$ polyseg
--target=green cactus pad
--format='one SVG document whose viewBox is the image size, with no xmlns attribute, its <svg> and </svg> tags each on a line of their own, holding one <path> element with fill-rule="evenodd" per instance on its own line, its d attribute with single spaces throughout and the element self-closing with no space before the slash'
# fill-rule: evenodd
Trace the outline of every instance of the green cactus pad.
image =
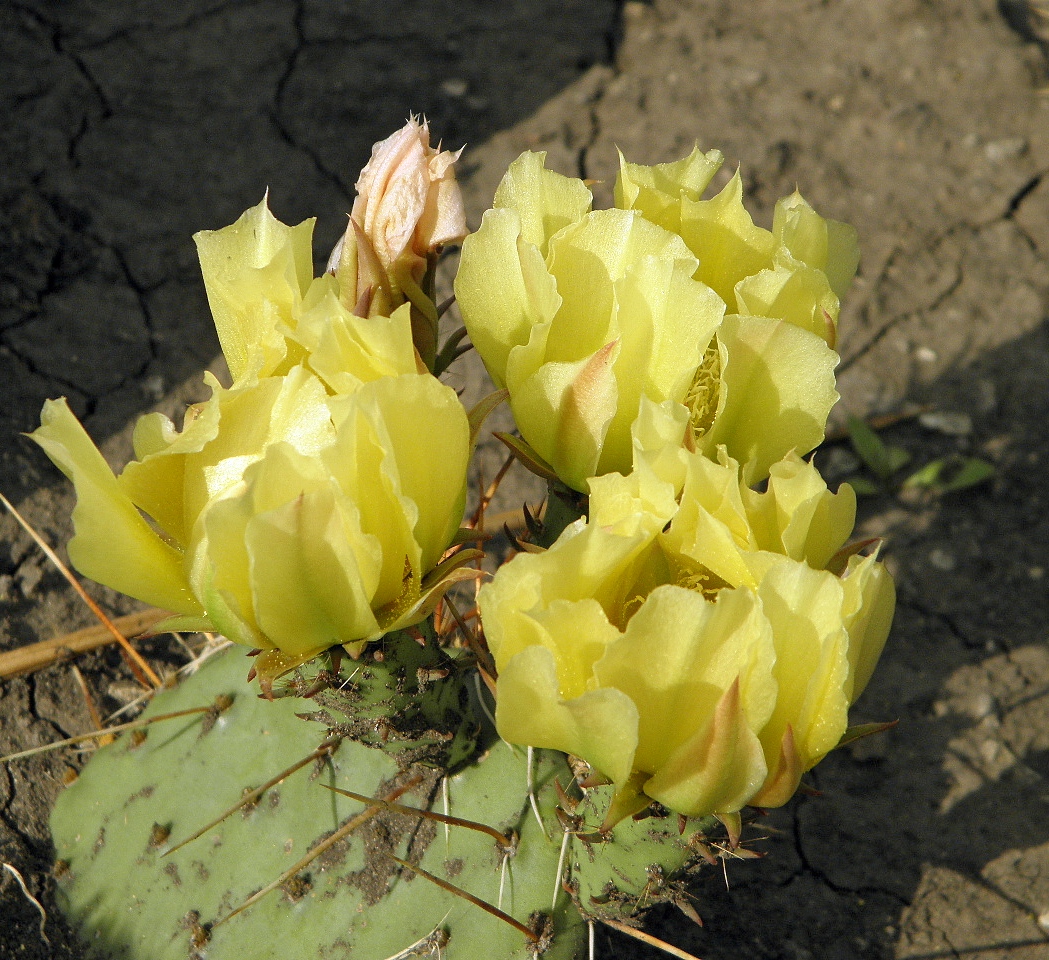
<svg viewBox="0 0 1049 960">
<path fill-rule="evenodd" d="M 470 687 L 464 680 L 466 669 L 462 660 L 438 646 L 429 622 L 415 630 L 391 633 L 367 650 L 358 661 L 349 661 L 330 652 L 304 664 L 272 688 L 275 696 L 309 697 L 309 704 L 298 698 L 299 715 L 318 721 L 343 737 L 380 749 L 394 757 L 403 768 L 416 761 L 454 771 L 476 751 L 480 725 L 470 705 Z"/>
<path fill-rule="evenodd" d="M 387 645 L 385 658 L 344 665 L 343 681 L 314 665 L 289 684 L 315 693 L 312 703 L 289 695 L 267 702 L 245 680 L 249 662 L 234 649 L 213 659 L 175 690 L 157 694 L 145 718 L 233 699 L 223 713 L 166 719 L 149 727 L 145 739 L 126 736 L 99 751 L 57 803 L 51 822 L 66 910 L 94 956 L 111 960 L 309 960 L 375 960 L 440 954 L 450 960 L 509 960 L 537 955 L 558 960 L 582 957 L 587 923 L 605 919 L 634 924 L 646 908 L 661 901 L 687 906 L 682 879 L 699 859 L 706 822 L 681 823 L 676 816 L 627 819 L 605 834 L 597 832 L 611 801 L 607 787 L 578 791 L 564 754 L 535 750 L 532 775 L 538 818 L 528 795 L 527 751 L 500 742 L 482 723 L 453 660 L 434 668 L 425 649 L 410 638 Z M 369 819 L 248 909 L 223 922 L 247 898 L 291 869 L 309 850 L 370 808 L 327 787 L 380 798 L 408 784 L 398 803 L 485 824 L 518 841 L 510 857 L 489 833 L 372 806 Z M 313 752 L 332 729 L 345 735 L 330 758 L 312 762 L 170 856 L 162 855 L 235 804 L 242 796 Z M 466 891 L 543 935 L 538 945 L 509 923 L 400 864 L 399 859 Z M 385 741 L 372 735 L 384 717 L 391 717 Z M 464 761 L 478 742 L 488 746 Z M 304 712 L 324 722 L 303 722 Z M 320 688 L 340 694 L 318 697 Z"/>
<path fill-rule="evenodd" d="M 153 724 L 145 741 L 133 748 L 128 737 L 100 750 L 57 804 L 51 822 L 66 908 L 93 955 L 111 960 L 184 960 L 197 956 L 210 960 L 303 958 L 384 960 L 418 944 L 415 955 L 428 955 L 426 939 L 437 930 L 443 957 L 499 960 L 532 955 L 526 937 L 516 928 L 396 865 L 389 852 L 494 904 L 499 900 L 502 855 L 491 836 L 466 829 L 383 811 L 296 876 L 295 880 L 205 936 L 207 927 L 301 859 L 309 848 L 366 807 L 324 788 L 329 785 L 373 796 L 422 773 L 422 783 L 399 798 L 402 804 L 444 810 L 440 772 L 426 766 L 403 769 L 385 752 L 345 740 L 314 780 L 306 767 L 266 793 L 248 812 L 237 812 L 219 826 L 166 858 L 160 854 L 235 803 L 246 787 L 256 787 L 316 748 L 326 735 L 323 726 L 299 720 L 302 700 L 261 701 L 244 681 L 249 661 L 235 651 L 216 657 L 175 691 L 158 694 L 147 715 L 206 705 L 223 693 L 235 700 L 206 733 L 198 716 Z M 524 753 L 495 742 L 490 752 L 449 779 L 450 814 L 519 832 L 521 844 L 508 865 L 502 909 L 526 925 L 536 910 L 550 915 L 560 839 L 545 839 L 528 807 Z M 551 918 L 553 935 L 545 956 L 562 960 L 576 956 L 586 927 L 565 894 Z M 550 823 L 555 824 L 548 786 L 555 774 L 557 755 L 550 755 L 535 773 Z"/>
</svg>

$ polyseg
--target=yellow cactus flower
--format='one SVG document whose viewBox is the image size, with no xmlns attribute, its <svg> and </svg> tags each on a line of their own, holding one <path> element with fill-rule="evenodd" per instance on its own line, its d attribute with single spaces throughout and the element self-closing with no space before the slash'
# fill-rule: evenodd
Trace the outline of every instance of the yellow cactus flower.
<svg viewBox="0 0 1049 960">
<path fill-rule="evenodd" d="M 353 312 L 357 305 L 356 278 L 352 290 L 345 290 L 331 273 L 312 278 L 312 218 L 292 228 L 275 219 L 265 200 L 244 213 L 234 224 L 215 231 L 204 231 L 195 235 L 202 272 L 218 335 L 234 384 L 286 373 L 294 366 L 305 362 L 337 392 L 343 392 L 367 379 L 417 372 L 408 305 L 384 315 L 374 297 L 360 315 Z"/>
<path fill-rule="evenodd" d="M 631 469 L 631 427 L 643 397 L 686 404 L 692 421 L 686 442 L 712 455 L 720 445 L 744 465 L 748 481 L 760 480 L 787 451 L 808 452 L 822 440 L 826 418 L 836 398 L 833 373 L 838 294 L 855 271 L 855 238 L 849 227 L 822 219 L 797 195 L 780 202 L 773 231 L 756 228 L 743 206 L 739 174 L 712 200 L 699 199 L 723 159 L 716 150 L 704 155 L 697 150 L 681 161 L 649 167 L 621 162 L 614 210 L 594 211 L 586 184 L 545 169 L 543 153 L 526 153 L 512 163 L 478 232 L 465 240 L 455 292 L 468 331 L 496 386 L 508 388 L 513 414 L 524 439 L 566 484 L 585 493 L 589 477 Z"/>
<path fill-rule="evenodd" d="M 758 493 L 745 486 L 740 465 L 722 452 L 720 463 L 680 447 L 687 417 L 670 401 L 659 407 L 645 400 L 634 433 L 634 470 L 628 477 L 610 473 L 592 481 L 590 520 L 573 523 L 547 552 L 515 556 L 481 591 L 479 603 L 484 629 L 498 669 L 496 721 L 501 735 L 509 742 L 557 749 L 579 756 L 615 784 L 614 818 L 641 809 L 654 799 L 682 814 L 732 816 L 748 803 L 781 805 L 795 792 L 801 775 L 836 745 L 845 731 L 848 707 L 862 691 L 885 642 L 895 605 L 892 580 L 875 557 L 852 556 L 840 575 L 827 569 L 852 531 L 856 500 L 848 485 L 831 494 L 813 466 L 792 455 L 773 466 L 767 490 Z"/>
<path fill-rule="evenodd" d="M 134 434 L 136 458 L 115 478 L 64 401 L 46 403 L 40 428 L 30 435 L 77 486 L 76 534 L 68 547 L 73 564 L 88 577 L 181 615 L 181 628 L 217 630 L 237 642 L 302 658 L 339 643 L 358 651 L 365 641 L 424 619 L 450 581 L 439 564 L 462 519 L 470 441 L 466 414 L 454 392 L 427 374 L 372 378 L 350 393 L 332 397 L 318 377 L 300 364 L 283 376 L 263 378 L 224 389 L 212 378 L 212 399 L 189 411 L 181 433 L 160 413 L 141 418 Z"/>
</svg>

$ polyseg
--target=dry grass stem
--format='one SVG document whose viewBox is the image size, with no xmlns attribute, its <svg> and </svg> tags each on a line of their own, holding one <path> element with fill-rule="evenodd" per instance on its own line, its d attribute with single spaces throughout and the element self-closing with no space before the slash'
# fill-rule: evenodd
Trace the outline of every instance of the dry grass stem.
<svg viewBox="0 0 1049 960">
<path fill-rule="evenodd" d="M 209 929 L 213 929 L 227 922 L 253 905 L 265 896 L 294 876 L 332 846 L 354 831 L 382 811 L 383 807 L 376 803 L 352 819 L 314 847 L 301 859 L 276 879 L 252 895 L 233 911 L 213 923 Z M 406 784 L 391 791 L 384 799 L 388 801 L 396 799 L 415 786 L 421 781 L 422 777 L 415 777 Z"/>
<path fill-rule="evenodd" d="M 0 762 L 7 762 L 50 751 L 90 740 L 101 740 L 125 731 L 143 728 L 161 721 L 210 712 L 217 709 L 214 705 L 186 709 L 159 715 L 146 719 L 133 721 L 75 736 L 63 740 L 0 757 Z"/>
<path fill-rule="evenodd" d="M 694 955 L 689 953 L 645 932 L 614 920 L 601 918 L 602 923 L 620 932 L 662 951 L 670 956 L 684 960 L 701 960 Z"/>
<path fill-rule="evenodd" d="M 0 680 L 37 671 L 52 664 L 62 662 L 72 655 L 89 652 L 114 642 L 113 632 L 108 626 L 98 625 L 71 632 L 0 654 Z M 151 608 L 142 611 L 115 618 L 111 622 L 121 636 L 133 636 L 144 633 L 156 623 L 171 615 L 165 611 Z"/>
<path fill-rule="evenodd" d="M 134 648 L 127 639 L 87 593 L 54 551 L 6 498 L 0 493 L 0 501 L 40 548 L 47 557 L 74 589 L 89 608 L 122 648 L 129 667 L 136 678 L 145 686 L 152 686 L 159 689 L 163 683 L 150 666 Z"/>
<path fill-rule="evenodd" d="M 40 923 L 39 930 L 41 939 L 50 946 L 50 942 L 46 934 L 46 925 L 47 915 L 45 910 L 40 902 L 29 890 L 20 872 L 12 865 L 6 862 L 0 862 L 1 866 L 14 877 L 20 888 L 23 894 L 32 904 L 40 914 Z"/>
</svg>

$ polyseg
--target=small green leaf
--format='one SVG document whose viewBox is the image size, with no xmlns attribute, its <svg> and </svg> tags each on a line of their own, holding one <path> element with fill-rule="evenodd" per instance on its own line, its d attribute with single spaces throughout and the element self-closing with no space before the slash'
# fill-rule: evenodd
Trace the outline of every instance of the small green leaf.
<svg viewBox="0 0 1049 960">
<path fill-rule="evenodd" d="M 557 482 L 558 478 L 552 467 L 522 438 L 503 432 L 496 432 L 492 434 L 503 443 L 520 463 L 533 473 L 549 482 Z"/>
<path fill-rule="evenodd" d="M 978 458 L 964 458 L 958 470 L 942 487 L 944 492 L 952 492 L 970 488 L 986 481 L 993 477 L 996 471 L 993 464 Z"/>
<path fill-rule="evenodd" d="M 986 481 L 995 475 L 996 469 L 993 464 L 978 458 L 949 457 L 935 460 L 923 467 L 907 478 L 903 486 L 918 488 L 932 489 L 939 493 L 954 492 L 970 488 Z"/>
<path fill-rule="evenodd" d="M 503 389 L 494 392 L 481 399 L 468 413 L 468 420 L 470 428 L 470 435 L 471 447 L 475 446 L 481 429 L 488 416 L 503 402 L 509 397 L 509 392 Z"/>
<path fill-rule="evenodd" d="M 434 376 L 438 377 L 460 356 L 472 349 L 472 345 L 468 343 L 464 346 L 462 342 L 468 334 L 464 326 L 450 334 L 435 359 Z"/>
<path fill-rule="evenodd" d="M 927 464 L 909 476 L 903 483 L 903 487 L 927 489 L 935 487 L 938 483 L 945 466 L 945 461 L 941 458 Z"/>
<path fill-rule="evenodd" d="M 849 415 L 847 427 L 852 447 L 869 469 L 882 479 L 888 479 L 892 472 L 889 463 L 889 454 L 884 444 L 871 428 L 862 419 Z"/>
<path fill-rule="evenodd" d="M 885 448 L 886 452 L 886 464 L 889 476 L 893 475 L 905 466 L 911 459 L 911 454 L 906 450 L 897 446 L 889 446 Z"/>
<path fill-rule="evenodd" d="M 876 495 L 882 492 L 882 488 L 877 484 L 868 478 L 860 476 L 850 479 L 849 483 L 857 495 L 864 496 Z"/>
<path fill-rule="evenodd" d="M 900 722 L 897 720 L 883 722 L 878 722 L 849 726 L 834 749 L 839 749 L 860 739 L 883 732 L 896 726 Z"/>
<path fill-rule="evenodd" d="M 841 576 L 846 569 L 851 557 L 859 554 L 870 546 L 881 543 L 881 538 L 873 537 L 855 541 L 842 547 L 826 564 L 826 570 L 836 576 Z"/>
</svg>

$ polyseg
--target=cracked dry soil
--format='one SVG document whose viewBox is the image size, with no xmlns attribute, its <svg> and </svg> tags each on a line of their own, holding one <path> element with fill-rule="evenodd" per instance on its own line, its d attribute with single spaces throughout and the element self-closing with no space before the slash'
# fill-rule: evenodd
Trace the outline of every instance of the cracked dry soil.
<svg viewBox="0 0 1049 960">
<path fill-rule="evenodd" d="M 768 224 L 775 199 L 798 185 L 820 211 L 858 226 L 865 258 L 842 314 L 841 408 L 865 416 L 919 403 L 956 414 L 950 434 L 908 419 L 887 433 L 920 463 L 953 452 L 977 454 L 996 464 L 993 483 L 949 497 L 885 495 L 864 502 L 861 534 L 886 536 L 900 591 L 899 614 L 882 665 L 854 714 L 857 720 L 900 719 L 896 729 L 827 758 L 810 779 L 822 795 L 800 797 L 767 819 L 766 860 L 727 864 L 727 880 L 714 871 L 694 889 L 703 930 L 670 909 L 651 916 L 651 932 L 708 960 L 860 958 L 1023 960 L 1048 957 L 1049 906 L 1049 479 L 1049 76 L 1039 47 L 1010 28 L 995 0 L 750 0 L 652 0 L 428 0 L 332 5 L 311 0 L 71 1 L 61 4 L 0 1 L 0 237 L 0 488 L 54 544 L 68 539 L 71 495 L 57 474 L 16 432 L 32 428 L 43 398 L 65 394 L 116 466 L 129 456 L 130 421 L 149 407 L 175 414 L 200 391 L 200 373 L 217 355 L 190 234 L 229 223 L 268 188 L 275 213 L 288 223 L 316 214 L 318 260 L 338 235 L 369 145 L 421 110 L 448 146 L 468 142 L 463 180 L 474 225 L 507 163 L 523 148 L 547 150 L 552 167 L 599 180 L 598 196 L 609 197 L 618 147 L 640 163 L 678 158 L 697 140 L 741 164 L 756 221 Z M 48 911 L 45 944 L 35 911 L 6 872 L 0 876 L 0 958 L 81 958 L 82 952 L 55 907 L 46 816 L 76 754 L 55 753 L 0 768 L 0 860 L 15 866 Z M 0 520 L 0 650 L 84 626 L 89 617 L 7 516 Z M 0 681 L 0 753 L 85 731 L 91 724 L 69 665 Z M 129 677 L 111 649 L 78 660 L 99 705 L 120 706 Z M 599 957 L 659 957 L 656 952 L 601 932 Z M 848 452 L 832 447 L 821 456 L 828 471 L 848 475 Z M 180 654 L 164 642 L 146 649 L 160 666 L 177 664 Z M 458 375 L 469 393 L 482 390 L 476 361 Z M 96 589 L 110 612 L 126 612 L 126 601 Z M 529 491 L 521 480 L 503 498 L 510 507 Z"/>
</svg>

